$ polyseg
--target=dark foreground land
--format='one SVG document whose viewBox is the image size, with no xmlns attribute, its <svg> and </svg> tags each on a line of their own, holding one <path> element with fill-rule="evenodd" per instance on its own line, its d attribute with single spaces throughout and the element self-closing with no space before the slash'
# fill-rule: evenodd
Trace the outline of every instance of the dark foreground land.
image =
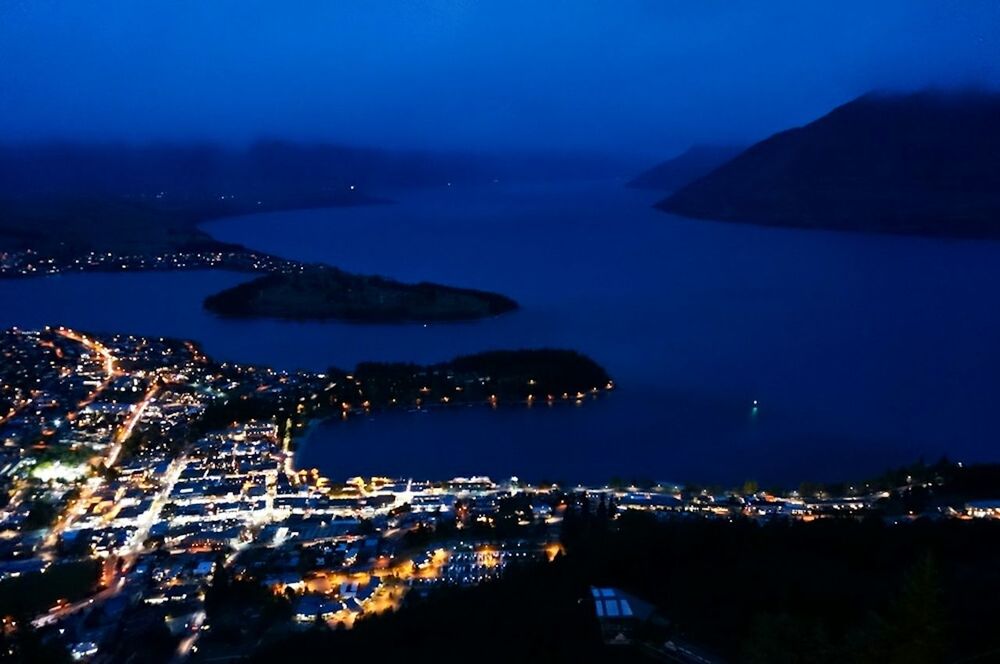
<svg viewBox="0 0 1000 664">
<path fill-rule="evenodd" d="M 590 596 L 590 585 L 622 587 L 658 607 L 658 615 L 636 631 L 636 640 L 651 644 L 694 643 L 713 661 L 761 663 L 805 662 L 918 663 L 994 661 L 1000 650 L 994 599 L 1000 590 L 1000 524 L 947 521 L 886 525 L 879 519 L 760 524 L 747 521 L 678 520 L 662 522 L 647 514 L 629 513 L 611 523 L 595 508 L 586 513 L 578 505 L 563 529 L 567 554 L 553 564 L 511 573 L 502 580 L 471 589 L 446 591 L 398 611 L 359 622 L 351 632 L 316 628 L 262 647 L 252 661 L 261 662 L 325 651 L 352 658 L 375 652 L 388 657 L 402 656 L 415 661 L 543 661 L 547 662 L 676 661 L 648 646 L 604 646 Z"/>
</svg>

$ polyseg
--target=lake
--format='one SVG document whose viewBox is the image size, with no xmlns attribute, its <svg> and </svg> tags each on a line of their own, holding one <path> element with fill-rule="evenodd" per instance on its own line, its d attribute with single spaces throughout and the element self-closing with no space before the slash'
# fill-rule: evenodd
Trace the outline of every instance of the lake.
<svg viewBox="0 0 1000 664">
<path fill-rule="evenodd" d="M 351 324 L 221 320 L 201 310 L 202 297 L 248 277 L 224 272 L 71 275 L 0 283 L 4 325 L 64 324 L 80 328 L 193 338 L 216 358 L 294 368 L 350 367 L 359 360 L 436 361 L 483 349 L 551 346 L 580 349 L 605 366 L 619 385 L 613 393 L 580 406 L 445 409 L 427 413 L 391 413 L 316 426 L 299 455 L 299 465 L 318 467 L 336 479 L 364 473 L 440 478 L 457 474 L 517 475 L 535 480 L 602 481 L 615 477 L 723 483 L 754 479 L 764 483 L 855 478 L 918 459 L 996 460 L 1000 428 L 1000 311 L 993 300 L 1000 282 L 1000 243 L 801 231 L 684 220 L 651 209 L 657 194 L 623 189 L 617 181 L 580 183 L 396 192 L 396 204 L 278 213 L 214 221 L 204 227 L 216 237 L 299 260 L 328 262 L 348 270 L 494 290 L 518 299 L 522 310 L 500 318 L 463 324 L 374 326 Z"/>
</svg>

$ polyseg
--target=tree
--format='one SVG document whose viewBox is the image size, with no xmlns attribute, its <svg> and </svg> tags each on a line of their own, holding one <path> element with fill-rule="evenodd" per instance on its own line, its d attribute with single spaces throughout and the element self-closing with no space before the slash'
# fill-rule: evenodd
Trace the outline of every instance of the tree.
<svg viewBox="0 0 1000 664">
<path fill-rule="evenodd" d="M 904 579 L 901 594 L 890 611 L 887 621 L 887 637 L 892 646 L 892 653 L 889 661 L 901 664 L 930 663 L 942 661 L 945 653 L 945 627 L 942 609 L 942 596 L 940 574 L 936 563 L 930 555 L 926 555 L 911 568 Z"/>
<path fill-rule="evenodd" d="M 57 639 L 43 639 L 30 625 L 30 621 L 22 620 L 17 623 L 21 626 L 12 634 L 0 629 L 0 663 L 10 662 L 15 663 L 59 664 L 64 662 L 68 664 L 72 661 L 64 645 Z"/>
<path fill-rule="evenodd" d="M 755 620 L 745 650 L 745 660 L 753 664 L 819 664 L 830 660 L 830 644 L 822 625 L 806 617 L 784 614 L 760 614 Z"/>
<path fill-rule="evenodd" d="M 55 506 L 48 502 L 43 500 L 39 500 L 34 502 L 31 508 L 23 523 L 24 528 L 28 530 L 34 530 L 50 526 L 59 514 Z"/>
<path fill-rule="evenodd" d="M 603 522 L 607 520 L 608 514 L 606 499 L 604 494 L 601 494 L 599 500 L 595 515 L 598 522 Z"/>
</svg>

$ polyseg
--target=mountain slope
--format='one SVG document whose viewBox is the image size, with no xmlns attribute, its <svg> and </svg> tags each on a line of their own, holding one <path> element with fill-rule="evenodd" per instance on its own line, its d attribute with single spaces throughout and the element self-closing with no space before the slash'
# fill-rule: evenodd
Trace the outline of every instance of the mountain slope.
<svg viewBox="0 0 1000 664">
<path fill-rule="evenodd" d="M 628 183 L 629 187 L 654 190 L 673 191 L 714 170 L 740 153 L 743 148 L 734 146 L 710 145 L 695 145 L 673 158 L 660 163 L 637 176 Z"/>
<path fill-rule="evenodd" d="M 683 187 L 658 205 L 664 211 L 695 218 L 811 228 L 972 237 L 1000 237 L 1000 94 L 980 92 L 951 93 L 923 92 L 911 94 L 869 94 L 842 106 L 810 124 L 775 135 L 755 145 L 706 176 Z"/>
</svg>

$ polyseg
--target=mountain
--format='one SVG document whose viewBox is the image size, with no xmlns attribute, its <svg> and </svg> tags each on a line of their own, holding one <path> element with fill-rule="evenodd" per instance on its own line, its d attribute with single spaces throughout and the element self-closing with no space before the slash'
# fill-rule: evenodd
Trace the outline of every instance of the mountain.
<svg viewBox="0 0 1000 664">
<path fill-rule="evenodd" d="M 668 191 L 673 191 L 714 170 L 740 153 L 743 147 L 716 145 L 695 145 L 673 158 L 663 162 L 645 171 L 629 182 L 627 186 L 635 188 Z"/>
<path fill-rule="evenodd" d="M 380 193 L 415 187 L 446 187 L 450 185 L 483 185 L 516 180 L 589 178 L 621 173 L 618 161 L 597 154 L 560 154 L 516 153 L 491 154 L 370 149 L 334 144 L 265 140 L 242 146 L 184 142 L 148 144 L 59 142 L 0 144 L 0 250 L 34 249 L 48 256 L 92 251 L 148 254 L 187 248 L 209 242 L 196 224 L 211 218 L 298 208 L 363 204 L 382 200 Z"/>
<path fill-rule="evenodd" d="M 370 192 L 412 187 L 443 187 L 449 184 L 490 184 L 500 180 L 576 179 L 617 175 L 625 162 L 620 159 L 592 153 L 515 153 L 443 152 L 377 149 L 326 143 L 262 140 L 243 146 L 185 142 L 145 144 L 58 142 L 0 144 L 0 198 L 30 198 L 36 196 L 71 198 L 126 197 L 132 199 L 155 197 L 183 200 L 217 199 L 221 196 L 277 198 L 346 191 L 351 187 Z"/>
<path fill-rule="evenodd" d="M 809 228 L 966 237 L 1000 237 L 1000 94 L 977 91 L 947 93 L 927 91 L 907 94 L 870 93 L 844 105 L 808 125 L 779 133 L 758 143 L 708 175 L 685 186 L 657 205 L 666 212 L 694 218 Z"/>
<path fill-rule="evenodd" d="M 240 147 L 213 144 L 173 143 L 138 145 L 115 143 L 54 143 L 0 145 L 0 197 L 21 197 L 34 195 L 99 197 L 108 195 L 135 198 L 158 196 L 179 199 L 217 198 L 224 195 L 268 197 L 327 191 L 345 191 L 352 185 L 359 188 L 441 185 L 461 177 L 486 180 L 488 168 L 484 161 L 469 155 L 390 151 L 329 144 L 312 144 L 267 140 Z"/>
</svg>

